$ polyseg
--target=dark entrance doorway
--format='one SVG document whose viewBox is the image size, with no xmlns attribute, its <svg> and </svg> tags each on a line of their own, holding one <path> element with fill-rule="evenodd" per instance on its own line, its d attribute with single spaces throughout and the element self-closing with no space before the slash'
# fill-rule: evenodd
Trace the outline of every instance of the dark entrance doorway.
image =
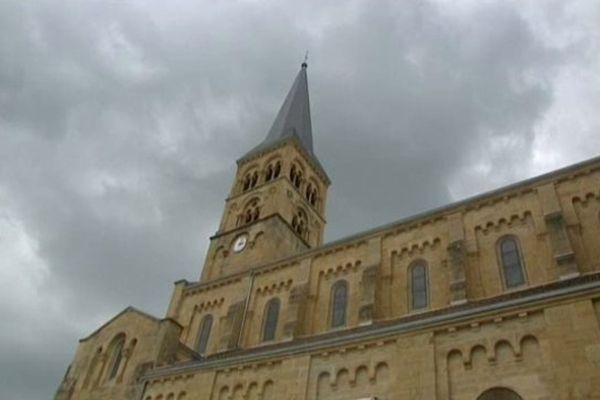
<svg viewBox="0 0 600 400">
<path fill-rule="evenodd" d="M 524 400 L 518 394 L 511 390 L 506 388 L 493 388 L 487 390 L 480 395 L 476 400 Z"/>
</svg>

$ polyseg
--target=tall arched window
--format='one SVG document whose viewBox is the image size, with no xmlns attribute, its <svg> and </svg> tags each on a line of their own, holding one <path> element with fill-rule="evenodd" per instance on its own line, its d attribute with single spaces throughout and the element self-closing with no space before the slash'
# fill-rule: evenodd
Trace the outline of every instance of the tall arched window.
<svg viewBox="0 0 600 400">
<path fill-rule="evenodd" d="M 111 355 L 112 353 L 111 360 L 111 365 L 109 371 L 108 379 L 111 380 L 116 377 L 123 358 L 123 353 L 125 341 L 125 335 L 121 334 L 113 340 L 113 345 L 110 347 L 112 348 Z"/>
<path fill-rule="evenodd" d="M 271 181 L 271 180 L 276 178 L 280 175 L 281 169 L 281 163 L 280 161 L 276 161 L 269 164 L 266 169 L 265 180 L 267 182 Z"/>
<path fill-rule="evenodd" d="M 516 238 L 512 237 L 506 237 L 499 242 L 499 249 L 505 285 L 508 288 L 513 288 L 525 284 L 525 279 L 519 246 Z"/>
<path fill-rule="evenodd" d="M 197 346 L 197 350 L 199 354 L 205 354 L 206 352 L 212 326 L 213 320 L 212 315 L 207 315 L 202 320 L 199 333 Z"/>
<path fill-rule="evenodd" d="M 410 268 L 411 290 L 411 306 L 413 310 L 421 309 L 427 307 L 428 303 L 427 276 L 427 265 L 423 262 L 418 262 Z"/>
<path fill-rule="evenodd" d="M 299 189 L 301 186 L 303 178 L 302 175 L 302 170 L 298 167 L 296 165 L 292 165 L 291 169 L 290 170 L 290 180 L 295 187 Z"/>
<path fill-rule="evenodd" d="M 249 172 L 244 176 L 243 183 L 243 191 L 246 191 L 255 187 L 258 181 L 258 171 L 253 171 L 255 172 Z"/>
<path fill-rule="evenodd" d="M 272 298 L 267 304 L 265 308 L 263 334 L 262 340 L 266 341 L 275 340 L 276 335 L 280 305 L 280 302 L 278 298 Z"/>
<path fill-rule="evenodd" d="M 331 327 L 334 328 L 341 327 L 346 325 L 346 313 L 348 293 L 347 284 L 345 280 L 340 280 L 333 285 L 332 292 L 332 304 L 331 323 Z"/>
</svg>

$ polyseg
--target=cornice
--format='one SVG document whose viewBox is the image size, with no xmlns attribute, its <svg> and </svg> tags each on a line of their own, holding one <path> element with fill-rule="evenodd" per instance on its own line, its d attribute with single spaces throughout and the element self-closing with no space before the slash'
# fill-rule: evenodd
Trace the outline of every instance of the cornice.
<svg viewBox="0 0 600 400">
<path fill-rule="evenodd" d="M 217 354 L 204 360 L 157 369 L 146 374 L 142 379 L 147 380 L 177 374 L 212 368 L 221 368 L 268 359 L 275 359 L 305 353 L 321 352 L 329 348 L 348 345 L 365 340 L 384 340 L 397 335 L 426 330 L 436 330 L 448 325 L 463 324 L 470 320 L 493 314 L 503 313 L 546 305 L 570 299 L 600 292 L 600 273 L 594 273 L 505 294 L 497 297 L 479 300 L 432 311 L 411 315 L 394 320 L 378 322 L 368 326 L 361 326 L 343 331 L 336 331 L 316 336 L 299 338 L 295 340 L 262 347 L 240 350 Z"/>
</svg>

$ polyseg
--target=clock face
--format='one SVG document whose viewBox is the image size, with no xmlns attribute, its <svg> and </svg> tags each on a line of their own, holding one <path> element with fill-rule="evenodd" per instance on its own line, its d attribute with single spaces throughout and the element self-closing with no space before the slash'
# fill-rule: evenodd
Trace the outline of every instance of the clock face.
<svg viewBox="0 0 600 400">
<path fill-rule="evenodd" d="M 242 234 L 236 238 L 233 244 L 233 251 L 237 253 L 238 252 L 240 252 L 246 247 L 248 235 L 246 234 Z"/>
</svg>

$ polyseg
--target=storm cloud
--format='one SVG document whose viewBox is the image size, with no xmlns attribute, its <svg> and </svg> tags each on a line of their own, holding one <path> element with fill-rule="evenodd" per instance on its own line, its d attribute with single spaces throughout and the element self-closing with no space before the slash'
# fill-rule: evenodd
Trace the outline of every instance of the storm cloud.
<svg viewBox="0 0 600 400">
<path fill-rule="evenodd" d="M 129 304 L 162 317 L 169 300 L 173 280 L 198 278 L 210 236 L 216 230 L 235 169 L 235 160 L 263 139 L 307 51 L 315 151 L 333 181 L 327 207 L 327 242 L 341 237 L 600 154 L 600 3 L 596 1 L 366 1 L 111 1 L 0 1 L 0 315 L 0 398 L 51 399 L 80 339 Z"/>
</svg>

